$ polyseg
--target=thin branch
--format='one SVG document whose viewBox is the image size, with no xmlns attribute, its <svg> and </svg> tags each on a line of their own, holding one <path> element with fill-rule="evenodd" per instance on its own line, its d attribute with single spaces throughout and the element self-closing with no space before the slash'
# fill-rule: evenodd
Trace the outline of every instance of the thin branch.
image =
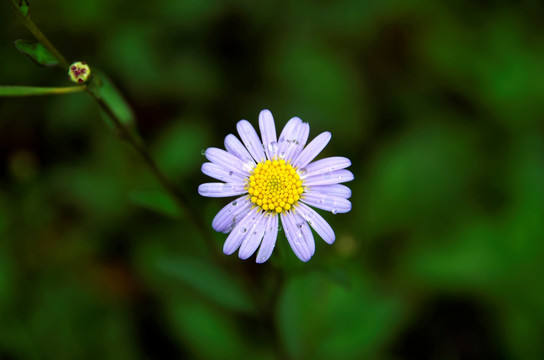
<svg viewBox="0 0 544 360">
<path fill-rule="evenodd" d="M 58 95 L 74 93 L 85 91 L 85 86 L 55 87 L 43 87 L 21 86 L 4 86 L 0 85 L 0 97 L 14 97 L 33 96 L 54 95 Z"/>
<path fill-rule="evenodd" d="M 16 0 L 9 0 L 10 3 L 18 16 L 27 28 L 42 45 L 49 50 L 54 57 L 59 61 L 59 65 L 66 70 L 68 70 L 70 64 L 62 55 L 52 44 L 31 19 L 28 15 L 26 16 L 22 14 Z"/>
</svg>

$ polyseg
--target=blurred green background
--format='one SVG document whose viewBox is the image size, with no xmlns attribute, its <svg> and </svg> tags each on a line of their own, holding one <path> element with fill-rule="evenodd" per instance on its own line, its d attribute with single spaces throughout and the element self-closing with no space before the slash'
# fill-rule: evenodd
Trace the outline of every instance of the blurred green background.
<svg viewBox="0 0 544 360">
<path fill-rule="evenodd" d="M 161 188 L 132 150 L 120 142 L 102 121 L 95 102 L 85 93 L 53 97 L 0 99 L 0 359 L 544 359 L 544 34 L 544 4 L 537 0 L 358 1 L 157 0 L 149 3 L 123 0 L 31 1 L 33 19 L 69 61 L 83 60 L 109 74 L 133 107 L 138 125 L 155 158 L 208 224 L 227 200 L 201 198 L 196 186 L 209 180 L 199 172 L 205 147 L 222 147 L 224 138 L 243 117 L 256 124 L 260 109 L 271 109 L 279 130 L 292 115 L 311 123 L 311 137 L 329 129 L 334 137 L 321 156 L 343 155 L 353 159 L 353 211 L 342 215 L 325 214 L 338 235 L 332 247 L 317 238 L 316 255 L 305 265 L 292 254 L 282 233 L 270 262 L 260 265 L 231 256 L 217 262 L 188 218 L 168 206 Z M 0 5 L 0 85 L 67 86 L 65 73 L 57 68 L 39 68 L 13 47 L 14 39 L 33 39 L 4 0 Z M 219 252 L 226 235 L 214 234 L 216 248 Z"/>
</svg>

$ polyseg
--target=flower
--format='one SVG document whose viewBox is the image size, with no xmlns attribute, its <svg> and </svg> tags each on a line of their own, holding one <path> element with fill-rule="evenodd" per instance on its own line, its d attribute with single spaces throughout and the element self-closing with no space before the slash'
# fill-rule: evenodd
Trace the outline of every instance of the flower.
<svg viewBox="0 0 544 360">
<path fill-rule="evenodd" d="M 82 84 L 86 82 L 90 79 L 91 73 L 90 67 L 84 62 L 76 62 L 71 64 L 68 71 L 68 76 L 70 77 L 71 81 L 78 84 Z"/>
<path fill-rule="evenodd" d="M 344 157 L 330 157 L 312 162 L 330 141 L 331 132 L 323 132 L 305 146 L 309 135 L 309 125 L 297 117 L 290 119 L 277 140 L 274 120 L 270 110 L 262 110 L 259 116 L 259 124 L 262 142 L 253 126 L 246 119 L 237 122 L 237 129 L 242 142 L 232 134 L 227 135 L 224 142 L 226 150 L 211 147 L 204 152 L 209 161 L 202 165 L 202 173 L 223 182 L 205 183 L 200 185 L 198 191 L 200 195 L 210 197 L 228 197 L 242 195 L 221 209 L 212 221 L 212 227 L 217 231 L 229 234 L 222 249 L 228 256 L 239 249 L 239 258 L 247 259 L 259 248 L 256 258 L 258 264 L 268 260 L 275 246 L 280 220 L 292 250 L 300 260 L 307 262 L 315 253 L 315 245 L 310 225 L 329 245 L 335 241 L 335 234 L 330 225 L 311 206 L 334 213 L 345 213 L 351 211 L 351 190 L 340 183 L 353 180 L 354 176 L 347 168 L 352 162 Z"/>
</svg>

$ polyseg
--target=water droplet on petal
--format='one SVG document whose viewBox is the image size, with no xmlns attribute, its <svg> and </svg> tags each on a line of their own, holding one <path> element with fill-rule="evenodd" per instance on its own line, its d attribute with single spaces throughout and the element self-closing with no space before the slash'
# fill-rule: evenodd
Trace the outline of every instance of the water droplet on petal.
<svg viewBox="0 0 544 360">
<path fill-rule="evenodd" d="M 229 176 L 231 176 L 235 173 L 233 171 L 229 171 L 228 175 L 229 173 Z"/>
<path fill-rule="evenodd" d="M 337 214 L 338 212 L 338 210 L 336 209 L 332 209 L 332 211 L 330 211 L 334 214 Z"/>
<path fill-rule="evenodd" d="M 232 206 L 236 206 L 238 204 L 237 201 L 233 201 L 235 202 L 232 202 Z"/>
<path fill-rule="evenodd" d="M 244 227 L 240 229 L 240 233 L 246 233 L 247 232 L 247 228 L 245 227 Z"/>
<path fill-rule="evenodd" d="M 271 153 L 275 153 L 277 150 L 277 142 L 275 141 L 273 141 L 268 144 L 268 149 Z"/>
<path fill-rule="evenodd" d="M 306 168 L 301 168 L 297 171 L 301 178 L 305 178 L 307 176 L 308 172 Z"/>
<path fill-rule="evenodd" d="M 243 165 L 243 170 L 248 171 L 249 171 L 253 169 L 253 165 L 254 165 L 252 161 L 246 161 Z"/>
<path fill-rule="evenodd" d="M 286 156 L 285 151 L 284 153 L 283 151 L 279 153 L 279 157 L 281 158 L 285 158 L 285 154 Z"/>
</svg>

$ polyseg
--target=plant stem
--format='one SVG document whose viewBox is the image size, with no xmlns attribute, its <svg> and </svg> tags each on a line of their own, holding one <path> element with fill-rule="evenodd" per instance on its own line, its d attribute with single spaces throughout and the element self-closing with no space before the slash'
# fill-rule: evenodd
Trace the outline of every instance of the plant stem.
<svg viewBox="0 0 544 360">
<path fill-rule="evenodd" d="M 112 120 L 121 139 L 130 145 L 142 159 L 147 166 L 162 186 L 172 197 L 180 209 L 196 227 L 203 237 L 212 254 L 216 260 L 221 259 L 218 253 L 208 227 L 204 222 L 191 207 L 185 195 L 179 191 L 163 173 L 153 159 L 140 137 L 127 128 L 100 96 L 99 96 L 87 86 L 82 86 L 93 98 Z M 38 41 L 52 53 L 59 62 L 60 65 L 67 70 L 70 65 L 62 55 L 52 44 L 31 19 L 28 15 L 25 16 L 20 10 L 16 0 L 8 0 L 21 20 Z"/>
<path fill-rule="evenodd" d="M 58 95 L 80 92 L 85 91 L 85 86 L 55 87 L 42 87 L 20 86 L 0 86 L 0 97 L 6 97 L 17 96 L 17 97 L 28 96 Z"/>
<path fill-rule="evenodd" d="M 205 240 L 210 250 L 214 257 L 219 257 L 213 239 L 210 235 L 208 228 L 201 218 L 193 211 L 185 195 L 177 189 L 160 169 L 150 154 L 147 148 L 139 136 L 128 130 L 107 104 L 98 96 L 86 86 L 87 91 L 99 105 L 113 121 L 117 131 L 118 136 L 132 147 L 142 159 L 152 173 L 157 179 L 165 190 L 169 193 L 176 203 L 178 207 L 189 219 L 194 224 Z"/>
<path fill-rule="evenodd" d="M 52 44 L 36 25 L 31 19 L 29 15 L 26 16 L 21 13 L 19 6 L 15 0 L 9 0 L 10 3 L 18 16 L 28 29 L 41 44 L 55 56 L 59 62 L 60 65 L 67 71 L 70 65 L 66 59 L 62 55 Z"/>
</svg>

